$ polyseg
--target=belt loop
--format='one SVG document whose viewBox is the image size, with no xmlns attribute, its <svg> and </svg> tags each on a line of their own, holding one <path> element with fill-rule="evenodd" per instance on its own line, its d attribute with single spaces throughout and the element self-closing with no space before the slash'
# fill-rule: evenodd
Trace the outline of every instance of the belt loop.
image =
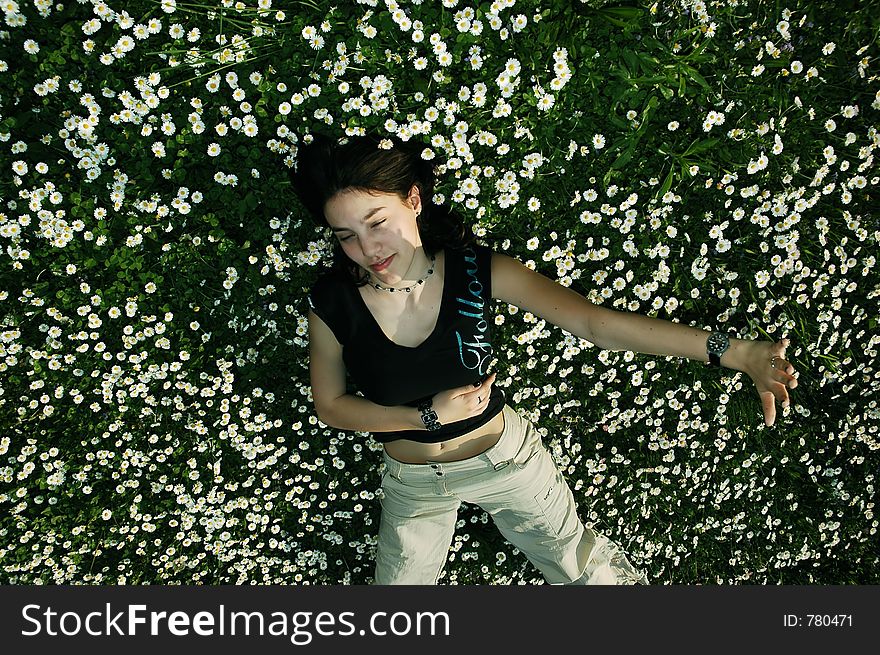
<svg viewBox="0 0 880 655">
<path fill-rule="evenodd" d="M 387 453 L 383 453 L 387 472 L 392 478 L 399 480 L 400 478 L 400 471 L 399 462 L 396 460 L 390 457 Z"/>
</svg>

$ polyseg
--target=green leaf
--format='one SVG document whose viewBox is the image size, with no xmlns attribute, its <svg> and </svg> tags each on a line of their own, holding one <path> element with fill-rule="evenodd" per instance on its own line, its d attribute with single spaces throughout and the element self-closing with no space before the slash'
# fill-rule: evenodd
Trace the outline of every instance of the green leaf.
<svg viewBox="0 0 880 655">
<path fill-rule="evenodd" d="M 630 27 L 636 24 L 643 12 L 642 8 L 632 7 L 605 7 L 596 11 L 597 14 L 610 23 L 619 27 Z"/>
<path fill-rule="evenodd" d="M 712 138 L 702 141 L 696 141 L 683 153 L 683 157 L 704 152 L 714 147 L 718 140 L 717 138 Z"/>
<path fill-rule="evenodd" d="M 639 131 L 640 135 L 645 131 L 649 122 L 648 121 L 650 115 L 657 106 L 659 101 L 656 95 L 651 95 L 642 111 Z"/>
<path fill-rule="evenodd" d="M 627 147 L 616 160 L 612 163 L 612 169 L 620 169 L 628 163 L 634 154 L 635 148 L 639 140 L 635 138 L 630 141 Z"/>
<path fill-rule="evenodd" d="M 690 66 L 685 64 L 686 65 L 681 66 L 689 78 L 695 82 L 705 89 L 709 91 L 710 86 L 700 73 L 697 70 Z"/>
<path fill-rule="evenodd" d="M 622 53 L 624 59 L 628 65 L 629 70 L 633 72 L 631 73 L 634 75 L 638 74 L 640 62 L 639 59 L 635 53 L 629 50 L 623 50 Z"/>
<path fill-rule="evenodd" d="M 618 104 L 623 97 L 630 91 L 630 87 L 624 84 L 618 84 L 611 88 L 612 98 L 612 104 Z"/>
<path fill-rule="evenodd" d="M 611 114 L 609 119 L 614 126 L 622 130 L 625 130 L 630 127 L 628 122 L 622 119 L 616 114 Z"/>
<path fill-rule="evenodd" d="M 240 216 L 245 216 L 255 210 L 259 205 L 259 201 L 253 192 L 248 192 L 244 198 L 242 198 L 238 205 L 238 211 Z"/>
<path fill-rule="evenodd" d="M 672 185 L 673 179 L 673 172 L 674 168 L 670 165 L 670 170 L 660 188 L 657 195 L 661 197 L 667 193 L 670 189 Z"/>
<path fill-rule="evenodd" d="M 604 7 L 598 11 L 604 14 L 609 15 L 623 19 L 630 20 L 638 18 L 644 13 L 643 9 L 636 7 Z"/>
</svg>

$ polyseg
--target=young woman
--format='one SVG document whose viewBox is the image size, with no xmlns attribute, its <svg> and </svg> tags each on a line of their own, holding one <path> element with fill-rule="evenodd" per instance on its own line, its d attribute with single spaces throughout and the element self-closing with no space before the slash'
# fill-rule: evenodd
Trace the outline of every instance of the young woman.
<svg viewBox="0 0 880 655">
<path fill-rule="evenodd" d="M 577 515 L 574 498 L 534 426 L 505 403 L 504 392 L 495 385 L 492 299 L 515 305 L 605 349 L 680 356 L 746 372 L 757 385 L 767 425 L 775 422 L 775 401 L 788 405 L 788 389 L 797 386 L 792 365 L 784 359 L 787 340 L 776 343 L 729 339 L 726 335 L 596 306 L 577 293 L 533 271 L 515 259 L 474 243 L 460 220 L 446 208 L 433 205 L 433 166 L 420 158 L 420 147 L 394 140 L 360 136 L 341 143 L 320 136 L 300 149 L 294 187 L 307 209 L 336 236 L 335 268 L 319 278 L 310 292 L 310 373 L 315 410 L 323 423 L 342 429 L 369 432 L 385 446 L 375 583 L 383 584 L 435 584 L 446 560 L 461 501 L 477 504 L 490 514 L 505 538 L 521 550 L 550 583 L 599 584 L 648 583 L 617 545 L 583 525 Z M 359 394 L 346 386 L 349 375 Z"/>
</svg>

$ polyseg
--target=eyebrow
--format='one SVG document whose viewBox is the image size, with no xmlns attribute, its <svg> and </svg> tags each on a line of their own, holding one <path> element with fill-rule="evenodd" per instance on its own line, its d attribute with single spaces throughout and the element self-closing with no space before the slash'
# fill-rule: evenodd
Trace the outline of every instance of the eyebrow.
<svg viewBox="0 0 880 655">
<path fill-rule="evenodd" d="M 385 209 L 385 206 L 381 206 L 372 209 L 365 214 L 361 220 L 362 223 L 367 220 L 373 216 L 373 215 L 382 210 Z M 342 227 L 331 227 L 332 231 L 335 232 L 352 231 L 348 228 Z"/>
</svg>

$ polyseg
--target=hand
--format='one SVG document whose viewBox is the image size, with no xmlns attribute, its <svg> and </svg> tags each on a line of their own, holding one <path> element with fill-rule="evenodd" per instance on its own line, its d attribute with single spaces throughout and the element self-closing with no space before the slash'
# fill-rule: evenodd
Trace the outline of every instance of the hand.
<svg viewBox="0 0 880 655">
<path fill-rule="evenodd" d="M 787 338 L 774 343 L 766 342 L 752 342 L 746 365 L 744 370 L 752 379 L 756 387 L 761 400 L 766 426 L 773 426 L 776 416 L 776 400 L 786 409 L 790 403 L 788 390 L 796 388 L 798 383 L 794 375 L 795 370 L 791 363 L 784 359 L 786 347 L 791 343 Z"/>
<path fill-rule="evenodd" d="M 433 408 L 441 424 L 447 424 L 473 417 L 478 415 L 486 409 L 491 393 L 491 387 L 496 378 L 496 373 L 493 372 L 477 386 L 469 385 L 452 389 L 437 393 L 432 400 Z"/>
</svg>

